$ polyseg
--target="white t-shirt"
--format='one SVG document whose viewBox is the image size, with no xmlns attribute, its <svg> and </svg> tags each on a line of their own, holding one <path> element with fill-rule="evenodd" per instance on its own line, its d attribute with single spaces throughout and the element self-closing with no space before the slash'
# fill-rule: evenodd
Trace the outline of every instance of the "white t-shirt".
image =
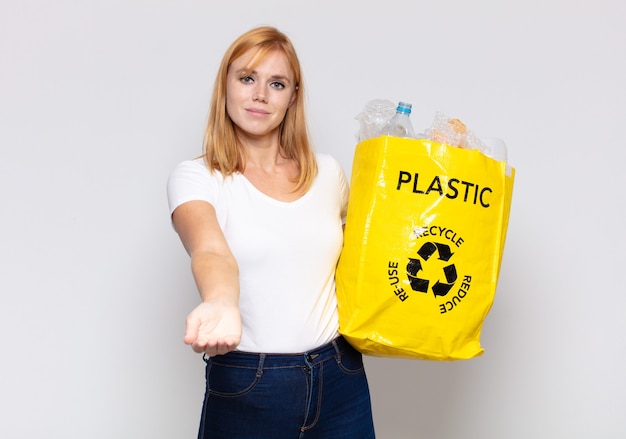
<svg viewBox="0 0 626 439">
<path fill-rule="evenodd" d="M 215 208 L 218 221 L 239 266 L 240 280 L 240 297 L 239 304 L 243 325 L 242 337 L 238 350 L 251 352 L 284 353 L 303 352 L 327 343 L 338 335 L 338 321 L 335 285 L 335 270 L 343 242 L 343 224 L 346 214 L 349 188 L 344 172 L 339 163 L 331 155 L 317 154 L 319 172 L 308 192 L 294 202 L 282 202 L 265 195 L 240 173 L 225 177 L 219 172 L 210 173 L 202 159 L 186 161 L 176 166 L 168 181 L 168 197 L 170 213 L 183 203 L 194 200 L 206 201 Z"/>
</svg>

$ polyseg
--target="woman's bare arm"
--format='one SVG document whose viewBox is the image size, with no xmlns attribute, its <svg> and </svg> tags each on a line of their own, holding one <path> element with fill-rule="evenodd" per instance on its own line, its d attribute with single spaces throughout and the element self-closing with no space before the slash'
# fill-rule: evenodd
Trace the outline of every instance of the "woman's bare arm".
<svg viewBox="0 0 626 439">
<path fill-rule="evenodd" d="M 237 262 L 231 252 L 217 220 L 216 214 L 212 205 L 203 201 L 192 201 L 183 204 L 176 208 L 172 215 L 173 224 L 187 252 L 190 256 L 192 272 L 200 295 L 203 302 L 191 312 L 187 318 L 187 327 L 184 341 L 196 351 L 205 353 L 210 356 L 225 353 L 234 349 L 239 343 L 241 335 L 241 320 L 238 308 L 239 287 Z"/>
</svg>

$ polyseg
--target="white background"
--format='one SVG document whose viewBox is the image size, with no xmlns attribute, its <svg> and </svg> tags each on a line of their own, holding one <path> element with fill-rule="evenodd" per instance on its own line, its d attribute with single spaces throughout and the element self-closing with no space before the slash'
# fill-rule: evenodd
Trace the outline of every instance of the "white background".
<svg viewBox="0 0 626 439">
<path fill-rule="evenodd" d="M 182 0 L 0 0 L 0 438 L 193 438 L 196 433 L 203 391 L 203 362 L 182 343 L 184 319 L 197 300 L 187 257 L 169 223 L 165 194 L 166 176 L 179 161 L 200 155 L 202 133 L 217 65 L 228 44 L 241 33 L 258 24 L 273 24 L 290 35 L 301 57 L 308 94 L 310 126 L 317 150 L 333 153 L 350 173 L 357 125 L 354 118 L 371 98 L 413 102 L 413 123 L 418 131 L 428 127 L 437 109 L 463 120 L 476 135 L 505 138 L 517 174 L 508 236 L 496 300 L 483 328 L 484 357 L 449 363 L 367 357 L 378 437 L 385 439 L 626 438 L 626 329 L 624 160 L 626 156 L 626 4 L 623 0 L 433 1 L 242 1 L 222 2 Z"/>
</svg>

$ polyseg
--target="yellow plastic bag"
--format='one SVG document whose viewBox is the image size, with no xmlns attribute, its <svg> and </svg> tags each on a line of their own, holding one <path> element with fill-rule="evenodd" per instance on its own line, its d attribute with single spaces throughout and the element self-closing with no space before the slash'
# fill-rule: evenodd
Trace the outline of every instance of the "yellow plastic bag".
<svg viewBox="0 0 626 439">
<path fill-rule="evenodd" d="M 371 355 L 439 360 L 456 360 L 473 358 L 484 353 L 479 339 L 483 322 L 493 303 L 506 236 L 515 169 L 506 170 L 506 165 L 487 157 L 477 150 L 466 150 L 430 141 L 382 136 L 359 143 L 356 148 L 351 177 L 351 190 L 344 239 L 344 246 L 337 270 L 337 285 L 340 331 L 349 342 L 362 353 Z"/>
</svg>

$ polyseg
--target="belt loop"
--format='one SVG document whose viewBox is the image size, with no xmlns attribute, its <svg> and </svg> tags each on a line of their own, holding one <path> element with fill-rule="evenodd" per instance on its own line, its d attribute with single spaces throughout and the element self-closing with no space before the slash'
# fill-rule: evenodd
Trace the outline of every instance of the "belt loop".
<svg viewBox="0 0 626 439">
<path fill-rule="evenodd" d="M 340 339 L 338 338 L 332 340 L 332 344 L 338 356 L 340 356 L 341 353 L 337 342 Z"/>
<path fill-rule="evenodd" d="M 256 375 L 257 377 L 261 377 L 263 373 L 264 360 L 265 360 L 266 355 L 262 353 L 262 354 L 259 355 L 259 362 Z"/>
</svg>

